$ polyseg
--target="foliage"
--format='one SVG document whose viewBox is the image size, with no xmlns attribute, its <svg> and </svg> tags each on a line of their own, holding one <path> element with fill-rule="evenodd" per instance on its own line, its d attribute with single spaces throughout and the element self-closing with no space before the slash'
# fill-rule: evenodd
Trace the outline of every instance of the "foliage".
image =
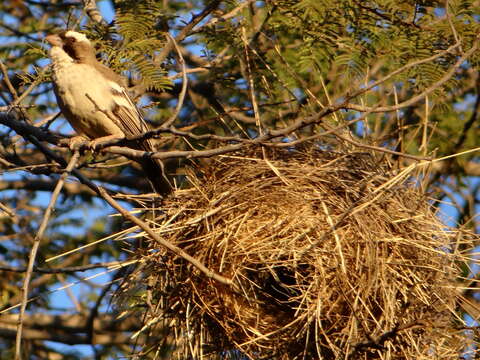
<svg viewBox="0 0 480 360">
<path fill-rule="evenodd" d="M 71 151 L 58 140 L 73 132 L 58 111 L 50 80 L 44 36 L 67 27 L 83 31 L 95 44 L 101 61 L 129 78 L 131 94 L 144 95 L 139 103 L 151 124 L 161 130 L 154 136 L 165 162 L 167 175 L 181 187 L 189 166 L 202 166 L 204 159 L 249 146 L 274 147 L 289 140 L 292 148 L 309 139 L 323 149 L 335 150 L 337 144 L 376 153 L 399 170 L 421 159 L 466 153 L 430 164 L 430 173 L 419 176 L 434 206 L 446 213 L 450 223 L 478 232 L 478 214 L 480 165 L 478 161 L 479 127 L 480 94 L 479 61 L 480 6 L 478 1 L 460 0 L 435 1 L 273 0 L 250 1 L 244 0 L 104 0 L 97 3 L 104 20 L 99 22 L 87 6 L 96 2 L 5 1 L 0 3 L 0 57 L 2 67 L 0 89 L 0 164 L 3 177 L 0 183 L 0 303 L 3 310 L 20 303 L 26 263 L 35 238 L 63 168 L 57 157 L 71 160 Z M 157 339 L 131 338 L 143 325 L 140 318 L 126 317 L 121 324 L 114 321 L 123 309 L 111 307 L 111 297 L 131 267 L 89 269 L 90 264 L 127 260 L 144 244 L 130 229 L 130 224 L 105 203 L 105 199 L 72 174 L 63 188 L 41 240 L 29 293 L 31 299 L 24 323 L 24 351 L 32 358 L 52 359 L 65 351 L 45 339 L 67 344 L 89 344 L 98 358 L 115 358 L 144 351 L 153 359 L 156 351 L 135 346 L 141 342 L 154 344 Z M 149 185 L 135 164 L 113 148 L 92 152 L 85 148 L 76 167 L 85 178 L 108 189 L 122 205 L 146 221 L 152 220 L 149 201 L 139 195 L 150 191 Z M 16 311 L 6 310 L 0 314 L 0 354 L 14 354 Z M 470 282 L 478 275 L 466 272 L 459 281 L 465 283 L 464 296 L 471 309 L 478 307 L 474 287 Z M 174 44 L 165 35 L 166 31 L 175 39 L 187 68 L 188 87 L 183 93 L 182 62 Z M 53 290 L 65 284 L 79 281 L 82 285 L 68 292 Z M 457 243 L 453 248 L 463 253 L 470 251 L 475 244 Z M 110 272 L 100 281 L 83 279 L 106 269 Z M 40 320 L 35 315 L 46 315 L 42 334 L 33 331 Z M 160 128 L 172 115 L 176 115 L 172 127 Z M 70 250 L 77 250 L 54 260 L 49 259 Z M 71 353 L 70 358 L 79 360 L 83 355 Z M 119 242 L 107 237 L 116 233 Z M 104 238 L 93 246 L 81 247 Z"/>
</svg>

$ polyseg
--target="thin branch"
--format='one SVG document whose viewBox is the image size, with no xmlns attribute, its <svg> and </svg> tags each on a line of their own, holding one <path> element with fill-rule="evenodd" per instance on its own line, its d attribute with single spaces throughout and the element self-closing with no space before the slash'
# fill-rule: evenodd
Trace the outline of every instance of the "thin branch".
<svg viewBox="0 0 480 360">
<path fill-rule="evenodd" d="M 449 0 L 446 0 L 445 5 L 446 19 L 447 17 L 448 22 L 453 34 L 455 40 L 458 45 L 459 43 L 459 48 L 462 53 L 463 53 L 463 50 L 461 46 L 461 42 L 455 27 L 453 23 L 449 8 Z"/>
<path fill-rule="evenodd" d="M 64 172 L 61 176 L 52 194 L 50 202 L 46 210 L 38 231 L 35 237 L 30 254 L 22 290 L 23 295 L 19 315 L 17 326 L 16 344 L 15 351 L 15 360 L 21 360 L 21 346 L 22 340 L 23 320 L 28 300 L 29 285 L 32 274 L 36 256 L 40 245 L 40 242 L 46 229 L 50 216 L 62 188 L 66 178 L 75 166 L 79 158 L 79 152 L 75 152 Z"/>
<path fill-rule="evenodd" d="M 12 84 L 9 77 L 7 68 L 6 67 L 2 61 L 0 61 L 0 68 L 2 72 L 4 79 L 5 84 L 6 84 L 8 89 L 12 96 L 14 100 L 17 100 L 18 98 L 18 94 L 16 90 Z"/>
<path fill-rule="evenodd" d="M 193 15 L 191 20 L 180 32 L 175 38 L 175 42 L 179 43 L 185 39 L 191 32 L 193 28 L 220 5 L 221 0 L 212 0 L 205 8 L 201 13 L 197 15 Z M 174 46 L 173 42 L 169 41 L 162 50 L 160 54 L 156 57 L 155 62 L 162 63 L 167 57 L 169 53 L 173 50 Z"/>
<path fill-rule="evenodd" d="M 84 8 L 85 11 L 89 18 L 96 22 L 96 23 L 105 25 L 107 24 L 105 20 L 100 13 L 97 7 L 96 2 L 95 0 L 83 0 Z"/>
<path fill-rule="evenodd" d="M 332 132 L 339 138 L 354 145 L 359 147 L 390 154 L 418 161 L 426 160 L 430 160 L 430 158 L 423 156 L 417 156 L 404 153 L 395 151 L 384 147 L 380 147 L 372 145 L 364 144 L 360 142 L 354 140 L 348 137 L 342 136 L 337 130 Z M 327 124 L 323 124 L 326 128 L 332 130 Z"/>
<path fill-rule="evenodd" d="M 197 259 L 193 257 L 180 248 L 162 238 L 156 233 L 144 222 L 130 213 L 121 206 L 101 187 L 98 187 L 98 191 L 101 197 L 106 201 L 124 217 L 141 228 L 144 231 L 154 240 L 164 247 L 185 260 L 191 264 L 209 278 L 211 278 L 225 285 L 231 286 L 235 290 L 236 286 L 232 280 L 224 277 L 221 275 L 216 273 L 204 265 Z"/>
<path fill-rule="evenodd" d="M 240 4 L 229 12 L 225 14 L 220 17 L 214 18 L 210 21 L 204 25 L 191 32 L 193 33 L 197 33 L 203 31 L 205 28 L 214 27 L 212 26 L 219 22 L 223 22 L 230 19 L 234 17 L 244 8 L 257 0 L 246 0 L 246 1 Z"/>
<path fill-rule="evenodd" d="M 102 268 L 106 268 L 122 264 L 122 262 L 116 261 L 100 263 L 95 263 L 81 266 L 77 266 L 60 268 L 42 268 L 34 266 L 32 271 L 36 273 L 49 274 L 61 274 L 70 273 L 81 272 L 93 269 Z M 3 271 L 19 273 L 23 273 L 27 272 L 27 267 L 16 267 L 4 265 L 0 265 L 0 271 Z"/>
<path fill-rule="evenodd" d="M 350 98 L 353 98 L 363 94 L 368 91 L 378 86 L 388 80 L 394 76 L 399 74 L 407 70 L 419 65 L 433 61 L 441 57 L 453 52 L 456 48 L 460 46 L 460 44 L 456 43 L 445 50 L 438 53 L 427 58 L 422 59 L 411 62 L 390 73 L 387 75 L 364 88 L 360 89 L 352 94 L 349 95 Z"/>
<path fill-rule="evenodd" d="M 17 107 L 33 90 L 36 87 L 43 81 L 43 76 L 48 70 L 50 66 L 46 66 L 46 67 L 42 69 L 42 71 L 38 74 L 36 78 L 25 91 L 23 91 L 21 95 L 13 101 L 10 105 L 11 109 L 13 107 Z"/>
<path fill-rule="evenodd" d="M 171 35 L 167 33 L 167 36 L 173 44 L 177 52 L 178 56 L 178 60 L 181 66 L 182 70 L 182 78 L 183 80 L 182 85 L 182 89 L 180 93 L 176 108 L 174 112 L 170 118 L 162 124 L 161 128 L 165 129 L 170 127 L 173 123 L 177 117 L 180 112 L 183 105 L 187 89 L 188 84 L 188 80 L 187 75 L 185 64 L 181 51 L 178 46 L 175 40 Z"/>
<path fill-rule="evenodd" d="M 47 131 L 37 127 L 15 119 L 13 115 L 6 112 L 0 112 L 0 123 L 14 130 L 18 134 L 25 138 L 29 136 L 33 136 L 40 140 L 48 142 L 55 145 L 60 145 L 62 137 L 57 134 Z"/>
<path fill-rule="evenodd" d="M 389 112 L 398 110 L 412 105 L 423 99 L 428 95 L 440 87 L 453 77 L 456 71 L 471 55 L 477 51 L 480 36 L 477 37 L 472 47 L 461 57 L 458 60 L 446 73 L 441 79 L 426 89 L 421 93 L 401 103 L 391 106 L 378 106 L 374 108 L 350 103 L 345 103 L 344 108 L 363 112 L 369 111 L 372 112 Z M 350 99 L 366 91 L 372 87 L 368 87 L 357 92 L 347 97 Z M 384 80 L 384 78 L 380 80 Z"/>
</svg>

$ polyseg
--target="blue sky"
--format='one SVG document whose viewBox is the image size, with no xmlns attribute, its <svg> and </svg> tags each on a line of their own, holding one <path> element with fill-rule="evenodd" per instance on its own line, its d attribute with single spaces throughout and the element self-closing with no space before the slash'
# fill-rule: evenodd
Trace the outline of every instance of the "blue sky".
<svg viewBox="0 0 480 360">
<path fill-rule="evenodd" d="M 105 215 L 105 208 L 104 204 L 98 201 L 91 207 L 83 209 L 79 209 L 78 216 L 91 219 L 91 221 L 95 221 L 99 217 Z M 440 207 L 440 215 L 443 221 L 448 225 L 453 226 L 453 222 L 456 216 L 457 212 L 454 206 L 447 204 L 442 204 Z M 71 307 L 71 301 L 66 292 L 67 291 L 59 291 L 50 295 L 52 300 L 53 306 L 60 308 L 66 307 Z M 77 351 L 87 358 L 93 356 L 93 352 L 90 345 L 83 345 L 69 346 L 50 343 L 51 347 L 58 347 L 64 350 Z M 112 21 L 114 14 L 109 1 L 99 1 L 98 5 L 101 12 L 104 17 L 108 22 Z M 79 284 L 74 286 L 70 289 L 76 297 L 81 298 L 83 293 L 88 291 L 85 285 Z M 46 205 L 50 199 L 49 193 L 40 194 L 36 200 L 38 204 Z M 108 273 L 92 280 L 97 284 L 103 284 L 111 280 Z M 479 185 L 480 178 L 471 178 L 467 180 L 468 189 Z M 97 269 L 80 274 L 86 277 L 101 273 L 105 271 L 104 269 Z M 83 228 L 78 228 L 72 227 L 65 230 L 80 234 L 85 231 Z M 458 193 L 455 198 L 462 206 L 464 201 Z M 201 56 L 202 49 L 199 47 L 194 50 Z M 77 281 L 70 277 L 66 281 Z M 87 221 L 86 226 L 89 227 L 92 223 Z M 190 15 L 186 14 L 184 20 L 188 19 Z M 111 209 L 107 209 L 108 213 L 112 213 Z M 179 17 L 178 21 L 183 20 Z"/>
</svg>

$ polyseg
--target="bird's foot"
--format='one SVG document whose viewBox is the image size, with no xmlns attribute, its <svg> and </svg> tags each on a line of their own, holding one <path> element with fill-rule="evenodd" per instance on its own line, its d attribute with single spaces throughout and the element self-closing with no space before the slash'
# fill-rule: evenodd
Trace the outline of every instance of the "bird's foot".
<svg viewBox="0 0 480 360">
<path fill-rule="evenodd" d="M 114 135 L 110 135 L 97 138 L 89 142 L 88 146 L 89 146 L 92 151 L 98 150 L 97 149 L 99 145 L 100 144 L 104 145 L 105 142 L 116 140 L 120 140 L 125 138 L 125 136 L 120 134 L 112 134 Z"/>
<path fill-rule="evenodd" d="M 81 147 L 87 144 L 89 139 L 83 136 L 74 136 L 74 137 L 69 139 L 68 142 L 68 146 L 71 151 L 75 151 L 79 149 Z"/>
</svg>

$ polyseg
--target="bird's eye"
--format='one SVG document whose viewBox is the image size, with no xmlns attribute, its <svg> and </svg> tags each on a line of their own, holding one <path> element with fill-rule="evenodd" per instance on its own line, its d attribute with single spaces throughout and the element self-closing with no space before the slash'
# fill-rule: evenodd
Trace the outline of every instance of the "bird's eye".
<svg viewBox="0 0 480 360">
<path fill-rule="evenodd" d="M 75 43 L 76 41 L 77 40 L 73 37 L 70 37 L 68 38 L 71 43 Z"/>
</svg>

